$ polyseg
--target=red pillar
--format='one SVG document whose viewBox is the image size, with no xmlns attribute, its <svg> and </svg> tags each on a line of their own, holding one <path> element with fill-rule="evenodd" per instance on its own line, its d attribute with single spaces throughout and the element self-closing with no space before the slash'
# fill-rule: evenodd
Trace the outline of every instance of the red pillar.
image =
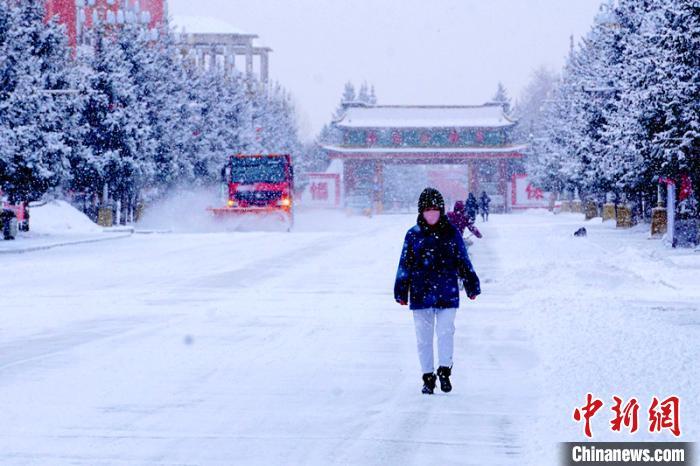
<svg viewBox="0 0 700 466">
<path fill-rule="evenodd" d="M 348 160 L 344 160 L 343 163 L 344 176 L 343 177 L 344 187 L 344 191 L 346 194 L 350 193 L 354 191 L 356 181 L 355 164 Z"/>
<path fill-rule="evenodd" d="M 499 161 L 499 194 L 505 196 L 507 192 L 507 165 L 508 161 L 504 159 Z"/>
<path fill-rule="evenodd" d="M 469 174 L 469 183 L 468 192 L 473 192 L 478 198 L 479 181 L 479 177 L 478 173 L 479 169 L 479 164 L 478 160 L 468 160 Z"/>
<path fill-rule="evenodd" d="M 374 170 L 375 171 L 374 178 L 373 194 L 374 208 L 375 213 L 382 213 L 383 211 L 384 178 L 383 171 L 383 161 L 375 161 L 375 165 Z"/>
</svg>

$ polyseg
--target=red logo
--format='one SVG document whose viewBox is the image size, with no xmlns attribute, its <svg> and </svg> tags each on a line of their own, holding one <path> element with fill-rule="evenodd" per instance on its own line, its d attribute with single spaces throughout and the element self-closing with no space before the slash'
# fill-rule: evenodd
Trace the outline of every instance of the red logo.
<svg viewBox="0 0 700 466">
<path fill-rule="evenodd" d="M 681 400 L 676 396 L 670 396 L 661 402 L 655 395 L 648 410 L 649 432 L 656 433 L 667 430 L 677 437 L 681 436 L 679 408 Z M 623 427 L 627 429 L 631 435 L 638 430 L 639 416 L 639 404 L 636 398 L 631 398 L 625 404 L 623 399 L 617 396 L 612 396 L 614 404 L 611 409 L 614 415 L 610 423 L 611 432 L 621 432 Z M 584 436 L 592 438 L 591 420 L 604 405 L 602 400 L 594 398 L 592 394 L 588 392 L 585 405 L 581 407 L 576 407 L 573 413 L 573 419 L 577 422 L 584 421 Z"/>
<path fill-rule="evenodd" d="M 629 429 L 630 433 L 635 433 L 638 429 L 638 414 L 639 406 L 636 398 L 631 398 L 623 408 L 622 405 L 622 399 L 614 395 L 612 399 L 616 402 L 612 409 L 615 414 L 615 418 L 611 422 L 611 430 L 614 431 L 620 432 L 623 425 Z"/>
<path fill-rule="evenodd" d="M 310 191 L 312 195 L 312 200 L 317 201 L 324 201 L 328 200 L 328 183 L 312 183 L 311 188 L 310 186 Z"/>
<path fill-rule="evenodd" d="M 592 394 L 588 392 L 586 405 L 581 408 L 576 408 L 573 415 L 574 419 L 579 422 L 583 419 L 585 422 L 584 432 L 587 437 L 592 437 L 592 434 L 590 424 L 590 420 L 604 404 L 600 399 L 594 399 Z"/>
<path fill-rule="evenodd" d="M 543 193 L 541 189 L 535 187 L 531 184 L 527 184 L 526 190 L 527 196 L 529 200 L 531 199 L 540 200 L 544 198 Z"/>
<path fill-rule="evenodd" d="M 679 417 L 679 411 L 680 399 L 676 396 L 671 396 L 660 402 L 657 397 L 653 397 L 651 406 L 648 411 L 650 424 L 649 432 L 659 432 L 664 429 L 668 429 L 677 437 L 681 435 Z"/>
</svg>

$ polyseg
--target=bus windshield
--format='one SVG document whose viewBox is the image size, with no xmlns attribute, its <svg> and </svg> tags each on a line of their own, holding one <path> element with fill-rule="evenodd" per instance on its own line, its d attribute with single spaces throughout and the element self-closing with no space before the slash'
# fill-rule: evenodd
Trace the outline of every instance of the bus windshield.
<svg viewBox="0 0 700 466">
<path fill-rule="evenodd" d="M 263 182 L 266 183 L 278 183 L 287 181 L 285 166 L 287 160 L 283 157 L 233 157 L 231 163 L 231 182 L 247 184 Z"/>
</svg>

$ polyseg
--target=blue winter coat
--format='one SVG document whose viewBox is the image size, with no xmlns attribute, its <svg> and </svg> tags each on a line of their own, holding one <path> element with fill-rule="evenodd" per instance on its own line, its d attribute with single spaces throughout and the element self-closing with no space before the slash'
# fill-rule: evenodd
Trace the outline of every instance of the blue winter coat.
<svg viewBox="0 0 700 466">
<path fill-rule="evenodd" d="M 394 294 L 397 301 L 409 302 L 410 294 L 410 309 L 443 308 L 459 308 L 459 294 L 458 279 L 462 279 L 468 296 L 480 295 L 480 283 L 469 258 L 462 236 L 443 214 L 436 227 L 429 227 L 420 215 L 418 223 L 406 233 L 405 239 L 395 281 Z"/>
<path fill-rule="evenodd" d="M 478 202 L 474 195 L 470 193 L 466 202 L 466 209 L 467 215 L 474 220 L 478 212 L 479 206 Z"/>
</svg>

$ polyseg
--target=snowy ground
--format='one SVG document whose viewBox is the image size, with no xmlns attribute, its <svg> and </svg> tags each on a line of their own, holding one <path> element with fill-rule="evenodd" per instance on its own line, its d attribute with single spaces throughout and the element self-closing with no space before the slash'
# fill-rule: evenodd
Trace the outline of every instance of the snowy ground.
<svg viewBox="0 0 700 466">
<path fill-rule="evenodd" d="M 410 312 L 393 303 L 392 286 L 402 239 L 414 216 L 360 218 L 302 216 L 294 233 L 188 233 L 136 235 L 126 239 L 1 257 L 3 268 L 12 272 L 3 278 L 0 311 L 0 465 L 27 465 L 424 464 L 438 460 L 443 464 L 555 464 L 556 441 L 582 439 L 582 427 L 571 420 L 572 408 L 582 405 L 587 391 L 608 402 L 612 394 L 641 399 L 641 430 L 646 430 L 646 407 L 651 396 L 681 395 L 683 440 L 698 441 L 699 426 L 700 253 L 666 250 L 643 231 L 624 232 L 600 223 L 587 224 L 589 238 L 575 239 L 570 234 L 584 223 L 580 216 L 532 213 L 495 217 L 481 228 L 485 235 L 471 250 L 485 293 L 475 302 L 464 302 L 458 315 L 453 393 L 429 397 L 420 394 L 420 376 Z M 595 440 L 644 440 L 651 436 L 609 433 L 607 412 L 593 419 Z"/>
<path fill-rule="evenodd" d="M 123 229 L 112 229 L 108 232 L 89 220 L 84 214 L 73 207 L 67 202 L 58 200 L 45 203 L 39 206 L 30 208 L 31 217 L 30 222 L 31 232 L 19 232 L 17 239 L 7 241 L 0 239 L 0 255 L 9 253 L 28 252 L 49 249 L 61 246 L 88 243 L 119 239 L 131 234 Z"/>
</svg>

